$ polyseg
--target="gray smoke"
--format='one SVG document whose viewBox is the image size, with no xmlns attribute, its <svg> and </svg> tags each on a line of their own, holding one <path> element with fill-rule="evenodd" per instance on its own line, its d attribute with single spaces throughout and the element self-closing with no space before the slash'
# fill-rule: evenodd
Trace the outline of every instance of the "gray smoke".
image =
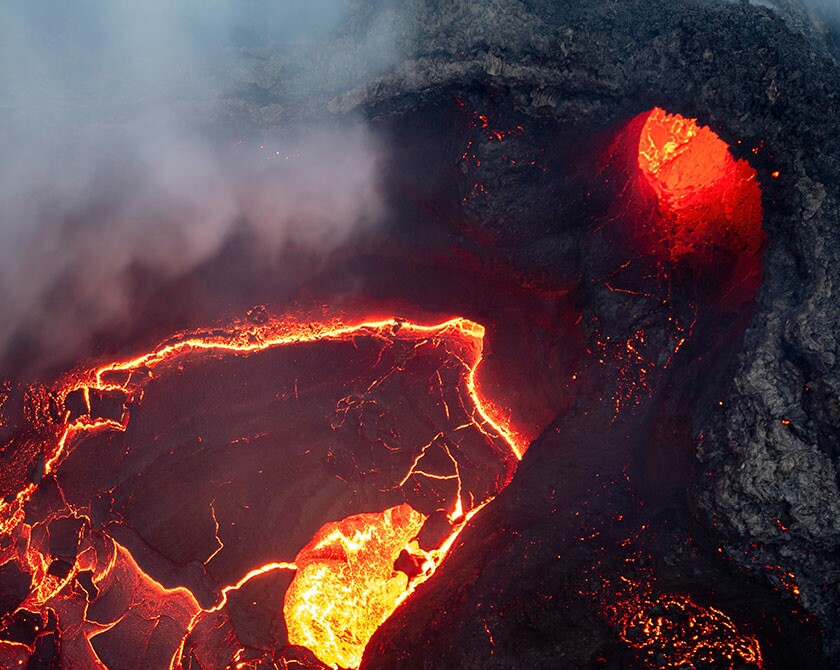
<svg viewBox="0 0 840 670">
<path fill-rule="evenodd" d="M 840 22 L 840 0 L 801 0 L 807 10 L 811 11 L 815 18 L 826 20 L 836 25 Z"/>
<path fill-rule="evenodd" d="M 807 36 L 818 46 L 831 52 L 835 58 L 840 58 L 840 0 L 722 0 L 729 4 L 746 4 L 769 9 L 779 15 L 795 32 L 799 32 Z M 710 0 L 716 2 L 721 0 Z"/>
<path fill-rule="evenodd" d="M 229 113 L 230 92 L 247 80 L 255 59 L 245 56 L 266 45 L 289 63 L 323 49 L 347 16 L 343 0 L 73 0 L 6 0 L 0 4 L 0 331 L 0 354 L 21 334 L 36 340 L 48 363 L 82 350 L 95 330 L 127 317 L 131 268 L 142 267 L 167 278 L 186 272 L 217 252 L 236 224 L 252 226 L 269 251 L 290 244 L 327 252 L 383 216 L 378 183 L 382 149 L 364 123 L 313 122 L 266 133 L 264 143 L 248 141 L 238 146 L 213 131 Z M 346 71 L 358 74 L 371 67 L 385 68 L 394 56 L 386 18 L 376 22 L 375 49 L 360 44 L 355 52 L 368 60 L 347 64 Z M 289 82 L 299 97 L 343 84 L 333 71 L 327 83 L 315 67 L 292 67 Z M 273 83 L 282 93 L 283 79 Z"/>
<path fill-rule="evenodd" d="M 835 21 L 840 20 L 840 2 L 837 0 L 747 0 L 748 4 L 766 7 L 784 12 L 797 11 L 802 11 L 811 12 L 815 20 L 831 20 Z M 726 0 L 730 2 L 740 2 L 743 0 Z"/>
</svg>

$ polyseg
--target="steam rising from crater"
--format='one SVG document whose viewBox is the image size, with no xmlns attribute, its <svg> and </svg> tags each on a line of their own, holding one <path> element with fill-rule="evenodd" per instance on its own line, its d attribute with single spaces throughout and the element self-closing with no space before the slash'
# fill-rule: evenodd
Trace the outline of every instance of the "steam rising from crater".
<svg viewBox="0 0 840 670">
<path fill-rule="evenodd" d="M 294 120 L 280 101 L 287 95 L 324 102 L 373 68 L 385 68 L 395 55 L 387 13 L 369 17 L 368 27 L 355 28 L 352 56 L 321 56 L 346 17 L 342 0 L 164 1 L 36 0 L 0 5 L 0 265 L 0 355 L 8 357 L 10 345 L 24 341 L 44 365 L 84 352 L 93 333 L 128 316 L 133 273 L 140 271 L 165 279 L 183 274 L 217 253 L 236 227 L 252 228 L 269 254 L 291 245 L 312 252 L 329 252 L 383 217 L 378 181 L 382 147 L 361 120 Z M 222 135 L 219 128 L 264 126 L 274 124 L 259 137 Z"/>
</svg>

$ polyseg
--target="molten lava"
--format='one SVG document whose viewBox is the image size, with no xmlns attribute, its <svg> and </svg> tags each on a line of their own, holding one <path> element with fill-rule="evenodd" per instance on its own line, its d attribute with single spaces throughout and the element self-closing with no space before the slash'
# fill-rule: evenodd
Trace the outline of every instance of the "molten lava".
<svg viewBox="0 0 840 670">
<path fill-rule="evenodd" d="M 527 447 L 501 412 L 502 403 L 490 403 L 482 393 L 478 372 L 482 357 L 484 327 L 465 319 L 455 318 L 440 324 L 422 325 L 389 318 L 350 325 L 334 322 L 310 324 L 288 319 L 240 325 L 228 331 L 178 337 L 145 354 L 73 373 L 52 389 L 34 389 L 26 435 L 41 436 L 19 441 L 20 456 L 38 462 L 36 447 L 42 449 L 42 472 L 0 503 L 0 519 L 6 538 L 0 545 L 0 566 L 26 579 L 29 586 L 16 611 L 39 621 L 56 621 L 50 633 L 65 662 L 103 669 L 142 648 L 142 665 L 151 668 L 223 667 L 233 659 L 240 668 L 259 661 L 237 640 L 228 606 L 255 581 L 292 574 L 282 611 L 289 643 L 307 647 L 328 666 L 356 667 L 371 635 L 403 600 L 433 573 L 468 520 L 509 481 L 513 466 Z M 208 601 L 206 578 L 193 579 L 188 565 L 182 582 L 169 568 L 161 572 L 167 586 L 145 572 L 156 561 L 132 555 L 143 546 L 132 539 L 128 506 L 114 507 L 118 488 L 94 481 L 93 491 L 78 477 L 102 458 L 80 457 L 97 446 L 118 467 L 148 440 L 159 441 L 159 433 L 145 439 L 135 423 L 168 410 L 173 401 L 160 395 L 168 379 L 189 384 L 190 374 L 206 375 L 229 358 L 309 344 L 332 347 L 320 354 L 338 365 L 349 356 L 350 394 L 331 401 L 334 414 L 313 418 L 344 439 L 362 431 L 375 449 L 379 493 L 352 492 L 371 500 L 411 500 L 376 512 L 342 515 L 337 501 L 327 503 L 339 520 L 324 523 L 291 561 L 281 556 L 240 573 Z M 202 561 L 204 574 L 226 574 L 236 556 L 248 557 L 249 546 L 237 526 L 228 520 L 237 508 L 215 492 L 206 507 L 214 529 Z M 400 446 L 425 426 L 390 424 L 382 402 L 394 394 L 423 392 L 430 393 L 433 431 L 425 443 Z M 311 394 L 302 384 L 318 384 L 321 361 L 308 382 L 295 355 L 271 363 L 279 369 L 298 370 L 279 400 L 294 423 L 300 395 Z M 39 654 L 36 641 L 48 638 L 34 633 L 22 640 L 0 640 L 0 658 L 18 659 Z M 111 499 L 111 521 L 101 526 L 90 497 Z M 230 449 L 254 448 L 264 433 L 231 440 Z M 157 534 L 176 549 L 183 543 L 166 523 Z M 476 479 L 476 459 L 489 457 L 498 463 Z M 437 505 L 437 530 L 426 532 L 424 525 Z M 126 547 L 110 535 L 128 530 Z M 397 410 L 408 418 L 406 401 L 398 401 Z M 350 452 L 354 469 L 363 454 Z M 201 490 L 194 486 L 193 499 L 200 502 Z M 134 436 L 115 444 L 112 436 Z M 339 467 L 339 481 L 348 475 Z"/>
<path fill-rule="evenodd" d="M 675 261 L 692 254 L 707 254 L 714 251 L 755 254 L 762 246 L 766 237 L 761 228 L 762 220 L 761 190 L 754 169 L 744 160 L 734 160 L 726 144 L 710 128 L 698 126 L 696 121 L 657 108 L 649 113 L 642 129 L 638 150 L 639 169 L 658 200 L 661 218 L 653 224 L 652 234 L 659 252 L 664 258 Z"/>
<path fill-rule="evenodd" d="M 425 520 L 424 516 L 405 504 L 378 513 L 361 514 L 326 524 L 296 557 L 297 572 L 285 596 L 284 612 L 289 632 L 289 642 L 312 649 L 323 662 L 334 667 L 354 668 L 359 665 L 367 641 L 394 609 L 408 586 L 408 575 L 393 568 L 397 558 L 419 532 Z"/>
</svg>

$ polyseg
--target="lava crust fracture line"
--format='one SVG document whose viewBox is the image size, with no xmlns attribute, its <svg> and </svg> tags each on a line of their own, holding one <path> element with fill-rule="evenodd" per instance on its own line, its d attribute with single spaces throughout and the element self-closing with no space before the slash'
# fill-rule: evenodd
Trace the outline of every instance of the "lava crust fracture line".
<svg viewBox="0 0 840 670">
<path fill-rule="evenodd" d="M 169 363 L 192 352 L 227 352 L 237 354 L 248 354 L 283 345 L 329 340 L 342 340 L 364 335 L 388 339 L 402 335 L 459 335 L 473 342 L 478 350 L 473 364 L 462 362 L 467 370 L 467 389 L 478 416 L 471 419 L 472 423 L 486 435 L 490 429 L 503 439 L 517 460 L 521 460 L 528 443 L 505 423 L 494 404 L 482 397 L 476 375 L 481 362 L 485 329 L 482 325 L 462 317 L 455 317 L 447 321 L 432 325 L 421 325 L 394 318 L 347 325 L 338 320 L 325 323 L 307 323 L 278 319 L 261 326 L 249 325 L 231 333 L 204 337 L 187 337 L 159 347 L 150 352 L 127 360 L 108 363 L 90 371 L 73 373 L 55 390 L 62 405 L 69 393 L 81 390 L 88 406 L 90 390 L 123 392 L 128 397 L 142 388 L 144 383 L 131 381 L 138 371 L 144 371 L 144 381 L 149 381 L 158 365 Z M 68 446 L 77 435 L 105 429 L 124 431 L 129 419 L 125 415 L 121 421 L 85 416 L 66 423 L 51 452 L 45 447 L 43 476 L 52 473 L 68 452 Z M 0 501 L 0 532 L 9 532 L 23 520 L 23 508 L 38 484 L 30 483 L 10 502 Z M 121 383 L 107 380 L 121 373 L 126 380 Z"/>
<path fill-rule="evenodd" d="M 476 375 L 482 360 L 485 330 L 483 325 L 457 317 L 436 325 L 421 325 L 393 318 L 346 325 L 338 321 L 308 324 L 288 319 L 271 321 L 261 326 L 248 325 L 220 334 L 203 337 L 183 336 L 140 356 L 69 374 L 53 387 L 52 393 L 65 409 L 63 420 L 54 425 L 45 419 L 42 428 L 46 432 L 42 474 L 37 480 L 29 482 L 12 501 L 0 503 L 0 530 L 28 539 L 32 527 L 24 521 L 25 507 L 43 478 L 57 469 L 73 448 L 74 438 L 102 430 L 125 431 L 130 420 L 130 404 L 142 397 L 145 385 L 153 377 L 156 370 L 192 353 L 206 352 L 248 354 L 278 346 L 317 341 L 353 340 L 357 337 L 377 338 L 389 343 L 397 339 L 454 340 L 466 346 L 466 355 L 450 352 L 464 369 L 461 381 L 472 404 L 471 408 L 465 407 L 470 425 L 493 440 L 501 438 L 518 461 L 528 444 L 510 428 L 496 405 L 482 396 Z M 237 583 L 221 588 L 217 602 L 207 609 L 199 607 L 192 593 L 186 588 L 166 589 L 140 569 L 128 551 L 106 536 L 101 539 L 114 547 L 112 555 L 103 569 L 91 543 L 79 555 L 65 579 L 57 579 L 49 575 L 47 557 L 35 549 L 27 549 L 25 559 L 36 578 L 30 595 L 20 607 L 35 605 L 50 606 L 48 601 L 66 591 L 74 577 L 83 569 L 92 571 L 94 587 L 110 574 L 120 551 L 124 554 L 123 562 L 157 593 L 186 596 L 191 610 L 185 632 L 169 663 L 170 670 L 181 668 L 187 640 L 202 617 L 222 610 L 227 603 L 229 593 L 240 589 L 253 578 L 274 570 L 301 571 L 300 563 L 272 562 L 250 570 Z M 443 447 L 454 468 L 453 474 L 435 475 L 416 468 L 428 448 L 441 436 L 439 432 L 416 458 L 401 484 L 413 474 L 438 479 L 456 479 L 458 484 L 456 498 L 448 515 L 452 529 L 436 549 L 422 550 L 415 539 L 401 540 L 396 550 L 406 552 L 419 567 L 419 573 L 408 579 L 386 604 L 382 614 L 355 652 L 358 660 L 370 635 L 418 586 L 432 575 L 470 519 L 493 497 L 466 511 L 461 498 L 461 481 L 458 462 L 444 442 Z M 94 392 L 125 394 L 121 419 L 94 416 L 91 397 Z M 122 618 L 106 626 L 97 626 L 83 634 L 89 661 L 105 667 L 90 644 L 91 639 L 118 625 Z M 213 500 L 210 507 L 218 546 L 204 562 L 209 562 L 225 546 L 219 535 L 219 524 Z M 79 391 L 83 413 L 74 415 L 67 403 L 69 394 Z M 89 520 L 85 514 L 65 504 L 75 517 Z M 12 550 L 2 562 L 22 559 Z M 421 526 L 426 517 L 412 510 Z"/>
</svg>

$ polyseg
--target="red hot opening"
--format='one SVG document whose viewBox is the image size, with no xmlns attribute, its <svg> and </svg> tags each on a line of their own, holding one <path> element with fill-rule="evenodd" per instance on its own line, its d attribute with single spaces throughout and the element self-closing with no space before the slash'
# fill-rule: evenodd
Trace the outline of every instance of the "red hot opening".
<svg viewBox="0 0 840 670">
<path fill-rule="evenodd" d="M 751 255 L 760 251 L 765 239 L 762 224 L 761 190 L 754 170 L 745 160 L 734 160 L 726 144 L 709 128 L 699 126 L 696 121 L 656 108 L 648 114 L 641 131 L 638 149 L 638 164 L 641 174 L 658 199 L 658 215 L 652 218 L 650 232 L 655 250 L 664 260 L 679 261 L 691 256 L 706 257 L 716 251 Z"/>
</svg>

